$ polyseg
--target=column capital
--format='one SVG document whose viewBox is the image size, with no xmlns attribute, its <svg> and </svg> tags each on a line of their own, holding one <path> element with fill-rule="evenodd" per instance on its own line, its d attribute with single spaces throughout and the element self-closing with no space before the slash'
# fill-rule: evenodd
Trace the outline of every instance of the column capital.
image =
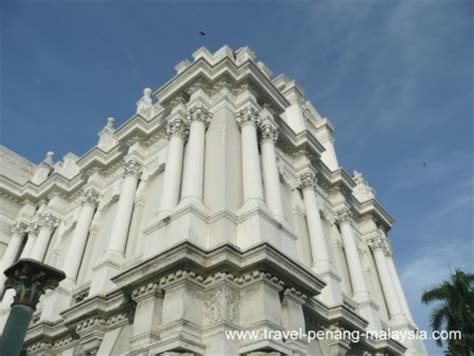
<svg viewBox="0 0 474 356">
<path fill-rule="evenodd" d="M 34 236 L 37 236 L 39 232 L 40 228 L 40 224 L 37 222 L 33 222 L 28 225 L 28 233 Z"/>
<path fill-rule="evenodd" d="M 28 230 L 28 224 L 20 220 L 16 220 L 11 226 L 10 230 L 12 235 L 21 235 L 25 234 Z"/>
<path fill-rule="evenodd" d="M 316 189 L 318 180 L 316 176 L 313 172 L 309 171 L 302 173 L 299 177 L 299 185 L 302 190 L 310 189 L 314 190 Z"/>
<path fill-rule="evenodd" d="M 49 213 L 45 213 L 47 214 L 40 214 L 39 216 L 38 223 L 40 227 L 45 227 L 52 228 L 56 227 L 59 223 L 59 219 L 57 218 L 53 215 Z"/>
<path fill-rule="evenodd" d="M 13 304 L 19 304 L 28 306 L 35 310 L 42 293 L 43 295 L 46 289 L 53 289 L 57 287 L 60 281 L 65 278 L 65 274 L 61 271 L 39 262 L 31 259 L 21 259 L 16 263 L 4 272 L 7 277 L 6 286 L 8 288 L 14 288 L 16 292 Z"/>
<path fill-rule="evenodd" d="M 268 143 L 266 142 L 274 143 L 277 141 L 278 137 L 278 130 L 277 128 L 270 124 L 263 124 L 265 125 L 261 125 L 261 143 Z"/>
<path fill-rule="evenodd" d="M 240 126 L 242 128 L 247 125 L 251 125 L 255 127 L 257 127 L 260 123 L 260 119 L 258 111 L 253 107 L 252 106 L 248 106 L 238 112 L 236 116 L 236 120 L 237 122 Z"/>
<path fill-rule="evenodd" d="M 174 136 L 179 137 L 184 140 L 186 139 L 189 133 L 188 125 L 186 123 L 182 118 L 174 118 L 174 119 L 168 122 L 166 133 L 168 140 L 169 140 Z"/>
<path fill-rule="evenodd" d="M 212 115 L 203 105 L 199 105 L 193 107 L 188 110 L 187 114 L 187 118 L 191 123 L 194 122 L 198 122 L 203 123 L 206 127 L 210 123 Z"/>
<path fill-rule="evenodd" d="M 381 236 L 377 235 L 367 240 L 367 242 L 370 248 L 374 251 L 379 250 L 383 250 L 385 245 L 384 240 Z"/>
<path fill-rule="evenodd" d="M 80 199 L 81 205 L 85 205 L 95 207 L 98 203 L 100 196 L 98 192 L 95 189 L 91 188 L 86 188 L 81 191 L 79 199 Z"/>
<path fill-rule="evenodd" d="M 338 222 L 339 223 L 352 223 L 353 219 L 352 214 L 348 208 L 344 208 L 337 213 L 336 219 Z"/>
<path fill-rule="evenodd" d="M 140 162 L 139 162 L 135 159 L 131 159 L 124 161 L 123 165 L 124 169 L 123 176 L 132 176 L 139 177 L 139 174 L 140 176 L 142 170 L 142 166 Z"/>
</svg>

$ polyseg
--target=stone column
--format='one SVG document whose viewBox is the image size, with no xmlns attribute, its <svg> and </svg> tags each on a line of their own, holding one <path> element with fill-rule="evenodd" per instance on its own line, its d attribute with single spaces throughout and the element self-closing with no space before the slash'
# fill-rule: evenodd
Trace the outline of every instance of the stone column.
<svg viewBox="0 0 474 356">
<path fill-rule="evenodd" d="M 211 115 L 203 106 L 198 106 L 191 108 L 188 112 L 187 117 L 190 124 L 190 129 L 189 140 L 187 144 L 187 153 L 184 165 L 182 196 L 182 200 L 187 199 L 192 199 L 202 203 L 203 193 L 204 163 L 205 143 L 205 134 L 206 128 L 210 121 Z"/>
<path fill-rule="evenodd" d="M 410 311 L 401 283 L 394 262 L 393 257 L 393 253 L 389 245 L 388 241 L 386 241 L 388 245 L 386 248 L 386 257 L 388 268 L 392 278 L 398 296 L 404 312 L 409 321 L 413 323 L 413 318 Z"/>
<path fill-rule="evenodd" d="M 77 223 L 64 261 L 64 265 L 63 269 L 66 274 L 68 281 L 75 283 L 86 244 L 90 226 L 95 212 L 99 197 L 98 193 L 93 188 L 88 188 L 81 193 L 80 200 L 82 205 Z"/>
<path fill-rule="evenodd" d="M 170 214 L 173 208 L 177 205 L 179 198 L 182 172 L 184 143 L 189 132 L 187 125 L 184 120 L 178 117 L 173 119 L 168 123 L 167 134 L 169 142 L 164 175 L 163 189 L 161 193 L 160 208 L 160 214 L 165 215 Z"/>
<path fill-rule="evenodd" d="M 285 221 L 283 210 L 282 197 L 275 150 L 275 143 L 278 137 L 278 131 L 272 124 L 266 124 L 261 127 L 261 147 L 264 189 L 266 203 L 268 207 L 273 214 L 275 218 L 281 222 Z"/>
<path fill-rule="evenodd" d="M 47 249 L 52 235 L 55 229 L 59 223 L 59 219 L 49 213 L 39 215 L 38 223 L 40 228 L 37 238 L 31 253 L 31 258 L 40 262 L 42 262 L 46 254 Z"/>
<path fill-rule="evenodd" d="M 130 222 L 131 221 L 137 186 L 142 167 L 140 163 L 134 159 L 132 159 L 125 162 L 124 169 L 124 176 L 117 208 L 110 237 L 106 251 L 106 256 L 116 256 L 123 259 L 127 240 Z"/>
<path fill-rule="evenodd" d="M 260 121 L 257 111 L 252 107 L 247 107 L 239 112 L 236 119 L 241 128 L 242 169 L 243 183 L 243 190 L 244 204 L 245 204 L 251 201 L 263 202 L 263 194 L 261 172 L 257 136 L 257 125 L 259 125 Z"/>
<path fill-rule="evenodd" d="M 352 287 L 354 299 L 358 302 L 363 302 L 370 299 L 368 289 L 366 283 L 359 253 L 356 241 L 356 237 L 354 234 L 352 226 L 352 217 L 350 211 L 347 209 L 343 209 L 337 217 L 341 232 L 346 255 Z"/>
<path fill-rule="evenodd" d="M 33 249 L 40 227 L 38 223 L 35 222 L 28 225 L 28 234 L 26 243 L 21 253 L 20 258 L 29 258 Z"/>
<path fill-rule="evenodd" d="M 337 275 L 330 258 L 328 243 L 325 236 L 320 215 L 320 211 L 318 202 L 316 198 L 316 193 L 317 179 L 313 172 L 308 171 L 302 174 L 299 178 L 302 191 L 306 214 L 306 218 L 310 241 L 311 252 L 313 263 L 313 269 L 327 284 L 318 298 L 329 306 L 342 304 L 342 293 L 340 284 L 341 278 Z"/>
<path fill-rule="evenodd" d="M 317 179 L 313 172 L 306 172 L 300 176 L 300 186 L 302 190 L 306 213 L 306 217 L 310 239 L 311 250 L 313 261 L 313 269 L 320 272 L 329 270 L 331 264 L 326 239 L 325 239 L 322 225 L 319 208 L 315 193 Z"/>
<path fill-rule="evenodd" d="M 380 280 L 390 316 L 390 322 L 395 323 L 404 322 L 405 320 L 395 287 L 392 281 L 392 278 L 388 268 L 384 248 L 384 239 L 380 236 L 376 236 L 367 241 L 372 250 Z"/>
<path fill-rule="evenodd" d="M 3 272 L 15 262 L 19 254 L 19 253 L 24 236 L 25 237 L 28 227 L 28 225 L 21 221 L 15 221 L 11 227 L 11 236 L 6 250 L 3 256 L 0 266 L 0 295 L 3 295 L 4 285 L 6 278 Z"/>
</svg>

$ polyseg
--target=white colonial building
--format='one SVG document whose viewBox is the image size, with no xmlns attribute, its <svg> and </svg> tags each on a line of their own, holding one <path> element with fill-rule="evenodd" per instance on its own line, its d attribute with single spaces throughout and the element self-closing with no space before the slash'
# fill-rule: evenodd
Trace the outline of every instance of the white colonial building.
<svg viewBox="0 0 474 356">
<path fill-rule="evenodd" d="M 335 338 L 320 340 L 264 338 L 263 331 L 317 330 L 332 331 L 408 331 L 416 329 L 397 274 L 387 234 L 394 223 L 360 173 L 351 176 L 339 166 L 334 148 L 333 125 L 305 100 L 302 88 L 284 75 L 275 77 L 247 46 L 234 51 L 226 45 L 213 54 L 203 47 L 176 66 L 177 74 L 156 92 L 146 89 L 137 104 L 137 112 L 118 129 L 109 117 L 96 146 L 80 157 L 70 153 L 55 163 L 52 151 L 38 166 L 1 146 L 0 189 L 0 251 L 2 271 L 21 257 L 29 257 L 63 270 L 68 277 L 59 286 L 42 297 L 23 345 L 27 355 L 262 355 L 425 354 L 424 345 L 419 341 L 384 338 Z M 0 317 L 3 326 L 14 292 L 4 288 L 5 276 L 0 279 L 3 296 Z M 257 337 L 232 341 L 224 331 L 261 330 Z"/>
</svg>

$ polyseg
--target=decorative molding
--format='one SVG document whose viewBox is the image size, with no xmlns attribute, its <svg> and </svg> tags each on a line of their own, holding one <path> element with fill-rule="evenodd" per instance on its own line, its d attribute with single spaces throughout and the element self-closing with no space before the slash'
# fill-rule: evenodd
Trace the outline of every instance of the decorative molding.
<svg viewBox="0 0 474 356">
<path fill-rule="evenodd" d="M 138 303 L 141 301 L 150 297 L 162 297 L 162 294 L 161 289 L 158 283 L 154 283 L 152 282 L 134 289 L 131 295 L 132 300 Z"/>
<path fill-rule="evenodd" d="M 238 292 L 230 286 L 224 284 L 212 289 L 206 293 L 204 304 L 204 313 L 207 319 L 207 322 L 212 325 L 220 322 L 227 321 L 237 323 L 239 319 L 239 311 L 240 297 Z"/>
</svg>

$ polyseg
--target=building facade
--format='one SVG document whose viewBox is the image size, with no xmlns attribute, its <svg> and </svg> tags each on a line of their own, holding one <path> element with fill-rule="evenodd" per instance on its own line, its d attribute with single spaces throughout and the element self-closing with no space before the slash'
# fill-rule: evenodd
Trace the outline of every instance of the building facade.
<svg viewBox="0 0 474 356">
<path fill-rule="evenodd" d="M 282 74 L 273 79 L 270 71 L 247 46 L 235 51 L 226 46 L 213 53 L 202 47 L 193 54 L 193 61 L 184 60 L 176 66 L 176 75 L 156 92 L 146 89 L 137 104 L 137 113 L 117 129 L 111 117 L 99 135 L 98 144 L 80 158 L 71 152 L 55 163 L 52 152 L 37 166 L 4 147 L 0 149 L 2 169 L 0 177 L 0 249 L 2 271 L 20 258 L 33 258 L 63 270 L 67 276 L 58 289 L 45 293 L 34 315 L 23 347 L 28 355 L 265 355 L 426 354 L 423 343 L 415 340 L 397 340 L 393 337 L 363 337 L 357 340 L 348 333 L 372 331 L 416 331 L 397 273 L 387 235 L 394 221 L 375 198 L 375 193 L 359 171 L 350 176 L 339 166 L 334 148 L 333 125 L 305 99 L 302 87 Z M 4 324 L 14 292 L 5 288 L 5 277 L 0 277 L 3 298 L 0 310 L 0 323 Z M 311 331 L 333 332 L 333 337 L 310 341 L 302 333 Z M 251 338 L 231 339 L 229 331 L 256 331 Z M 270 330 L 274 333 L 299 330 L 300 337 L 267 337 Z"/>
</svg>

